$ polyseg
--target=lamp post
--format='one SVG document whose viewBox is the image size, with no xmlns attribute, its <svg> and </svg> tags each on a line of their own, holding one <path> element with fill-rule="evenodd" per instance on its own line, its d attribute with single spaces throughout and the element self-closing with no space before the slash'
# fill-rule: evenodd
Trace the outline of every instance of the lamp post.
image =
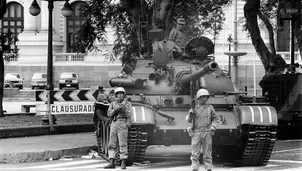
<svg viewBox="0 0 302 171">
<path fill-rule="evenodd" d="M 47 65 L 47 83 L 46 90 L 52 90 L 54 89 L 53 82 L 53 35 L 52 31 L 53 27 L 52 25 L 53 19 L 52 13 L 53 13 L 54 6 L 54 2 L 59 1 L 66 1 L 63 8 L 62 7 L 62 12 L 61 12 L 63 16 L 67 17 L 72 15 L 72 10 L 70 5 L 68 2 L 68 0 L 42 0 L 44 1 L 48 1 L 49 16 L 48 25 L 48 46 Z M 40 15 L 39 14 L 41 10 L 36 0 L 33 0 L 33 1 L 29 9 L 30 14 L 34 16 Z"/>
<path fill-rule="evenodd" d="M 49 16 L 48 25 L 48 45 L 47 64 L 47 81 L 46 90 L 48 90 L 48 96 L 47 105 L 48 103 L 47 112 L 49 113 L 49 117 L 50 117 L 50 104 L 53 104 L 52 99 L 50 96 L 51 92 L 54 88 L 53 83 L 53 31 L 52 33 L 53 28 L 52 24 L 53 20 L 53 16 L 54 2 L 59 1 L 65 1 L 64 7 L 62 9 L 61 14 L 66 17 L 71 16 L 73 11 L 72 10 L 71 5 L 67 2 L 70 0 L 41 0 L 44 1 L 48 1 Z M 37 0 L 33 0 L 33 1 L 29 9 L 30 14 L 34 16 L 35 16 L 39 15 L 41 10 L 38 3 L 37 4 Z M 52 119 L 49 118 L 50 125 L 52 124 Z"/>
<path fill-rule="evenodd" d="M 231 51 L 231 44 L 233 41 L 232 34 L 229 34 L 227 38 L 227 40 L 229 43 L 229 51 Z M 228 67 L 228 71 L 231 77 L 231 56 L 229 56 Z"/>
<path fill-rule="evenodd" d="M 294 57 L 295 51 L 294 53 L 295 49 L 295 42 L 294 44 L 295 40 L 294 38 L 295 32 L 294 33 L 295 23 L 295 15 L 297 14 L 298 10 L 299 9 L 293 8 L 287 8 L 286 7 L 285 12 L 291 16 L 287 18 L 280 18 L 280 20 L 289 20 L 291 24 L 291 31 L 290 38 L 291 36 L 290 49 L 291 58 L 290 69 L 293 74 L 295 71 L 295 63 L 294 65 L 295 59 L 295 55 Z"/>
</svg>

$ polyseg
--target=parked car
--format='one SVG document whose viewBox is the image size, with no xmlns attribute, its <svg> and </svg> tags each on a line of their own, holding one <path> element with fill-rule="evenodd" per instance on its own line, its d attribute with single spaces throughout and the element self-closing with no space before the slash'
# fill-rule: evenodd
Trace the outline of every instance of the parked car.
<svg viewBox="0 0 302 171">
<path fill-rule="evenodd" d="M 8 73 L 5 75 L 4 82 L 4 87 L 7 88 L 16 88 L 14 87 L 21 89 L 23 89 L 23 82 L 24 78 L 22 78 L 22 76 L 18 73 Z"/>
<path fill-rule="evenodd" d="M 65 72 L 67 73 L 61 73 L 59 81 L 59 89 L 61 89 L 65 87 L 73 87 L 77 89 L 79 89 L 79 79 L 77 73 L 69 72 Z"/>
<path fill-rule="evenodd" d="M 45 88 L 47 84 L 47 74 L 45 73 L 34 73 L 31 79 L 31 88 L 33 89 L 37 87 L 38 88 Z"/>
</svg>

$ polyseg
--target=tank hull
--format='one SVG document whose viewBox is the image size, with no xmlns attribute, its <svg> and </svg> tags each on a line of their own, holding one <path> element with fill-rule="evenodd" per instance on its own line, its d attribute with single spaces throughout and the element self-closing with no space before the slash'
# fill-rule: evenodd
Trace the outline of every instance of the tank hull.
<svg viewBox="0 0 302 171">
<path fill-rule="evenodd" d="M 297 73 L 295 74 L 285 74 L 270 76 L 265 79 L 261 80 L 260 84 L 263 90 L 263 95 L 267 97 L 270 104 L 276 108 L 278 115 L 278 123 L 279 121 L 278 130 L 278 138 L 301 138 L 302 132 L 302 91 L 301 87 L 302 83 L 302 73 Z"/>
</svg>

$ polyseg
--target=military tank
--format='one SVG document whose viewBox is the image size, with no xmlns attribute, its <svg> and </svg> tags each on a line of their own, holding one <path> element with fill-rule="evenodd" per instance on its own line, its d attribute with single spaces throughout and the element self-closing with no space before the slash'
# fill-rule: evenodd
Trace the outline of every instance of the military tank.
<svg viewBox="0 0 302 171">
<path fill-rule="evenodd" d="M 262 92 L 263 96 L 267 98 L 270 104 L 271 105 L 276 108 L 278 117 L 278 138 L 301 138 L 302 134 L 302 91 L 301 87 L 302 83 L 302 74 L 301 65 L 292 63 L 289 67 L 294 67 L 282 74 L 276 75 L 270 75 L 264 78 L 260 81 L 260 85 L 262 88 Z"/>
<path fill-rule="evenodd" d="M 171 55 L 174 51 L 168 48 L 174 46 L 172 42 L 166 41 L 162 41 L 162 47 L 154 53 L 152 58 L 142 59 L 134 59 L 124 65 L 120 76 L 112 78 L 109 82 L 112 87 L 125 87 L 128 98 L 132 103 L 133 108 L 132 121 L 128 136 L 129 162 L 144 162 L 146 148 L 151 145 L 189 145 L 191 140 L 187 132 L 187 128 L 192 125 L 186 122 L 185 117 L 187 114 L 196 93 L 200 88 L 206 88 L 210 93 L 209 104 L 213 105 L 220 118 L 220 123 L 213 138 L 213 150 L 214 156 L 224 156 L 230 159 L 235 163 L 246 166 L 251 166 L 266 165 L 270 157 L 276 139 L 277 119 L 277 114 L 275 108 L 267 104 L 262 98 L 254 99 L 250 101 L 245 92 L 234 91 L 233 85 L 227 73 L 220 69 L 217 63 L 210 58 L 214 51 L 214 45 L 212 41 L 206 37 L 200 36 L 192 39 L 188 42 L 185 51 L 185 55 L 175 58 Z M 109 140 L 109 127 L 108 121 L 104 120 L 100 122 L 100 133 L 98 137 L 99 154 L 106 158 L 108 155 L 107 145 Z"/>
</svg>

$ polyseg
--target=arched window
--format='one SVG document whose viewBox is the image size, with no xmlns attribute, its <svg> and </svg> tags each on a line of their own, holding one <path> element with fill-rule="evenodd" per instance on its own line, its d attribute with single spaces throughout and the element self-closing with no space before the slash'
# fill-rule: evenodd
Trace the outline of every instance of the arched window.
<svg viewBox="0 0 302 171">
<path fill-rule="evenodd" d="M 13 36 L 17 41 L 18 39 L 18 34 L 22 32 L 24 28 L 24 10 L 22 5 L 16 2 L 12 2 L 7 4 L 7 10 L 2 20 L 2 24 L 1 22 L 2 28 L 2 32 L 5 33 L 12 32 Z M 13 52 L 17 53 L 18 51 L 16 44 L 11 46 L 11 52 Z"/>
<path fill-rule="evenodd" d="M 85 2 L 77 1 L 73 3 L 72 2 L 73 15 L 69 17 L 67 17 L 67 52 L 85 52 L 85 50 L 83 49 L 78 49 L 75 45 L 76 38 L 76 34 L 80 28 L 82 24 L 84 24 L 86 21 L 88 17 L 83 15 L 81 8 L 86 5 L 87 5 Z"/>
</svg>

